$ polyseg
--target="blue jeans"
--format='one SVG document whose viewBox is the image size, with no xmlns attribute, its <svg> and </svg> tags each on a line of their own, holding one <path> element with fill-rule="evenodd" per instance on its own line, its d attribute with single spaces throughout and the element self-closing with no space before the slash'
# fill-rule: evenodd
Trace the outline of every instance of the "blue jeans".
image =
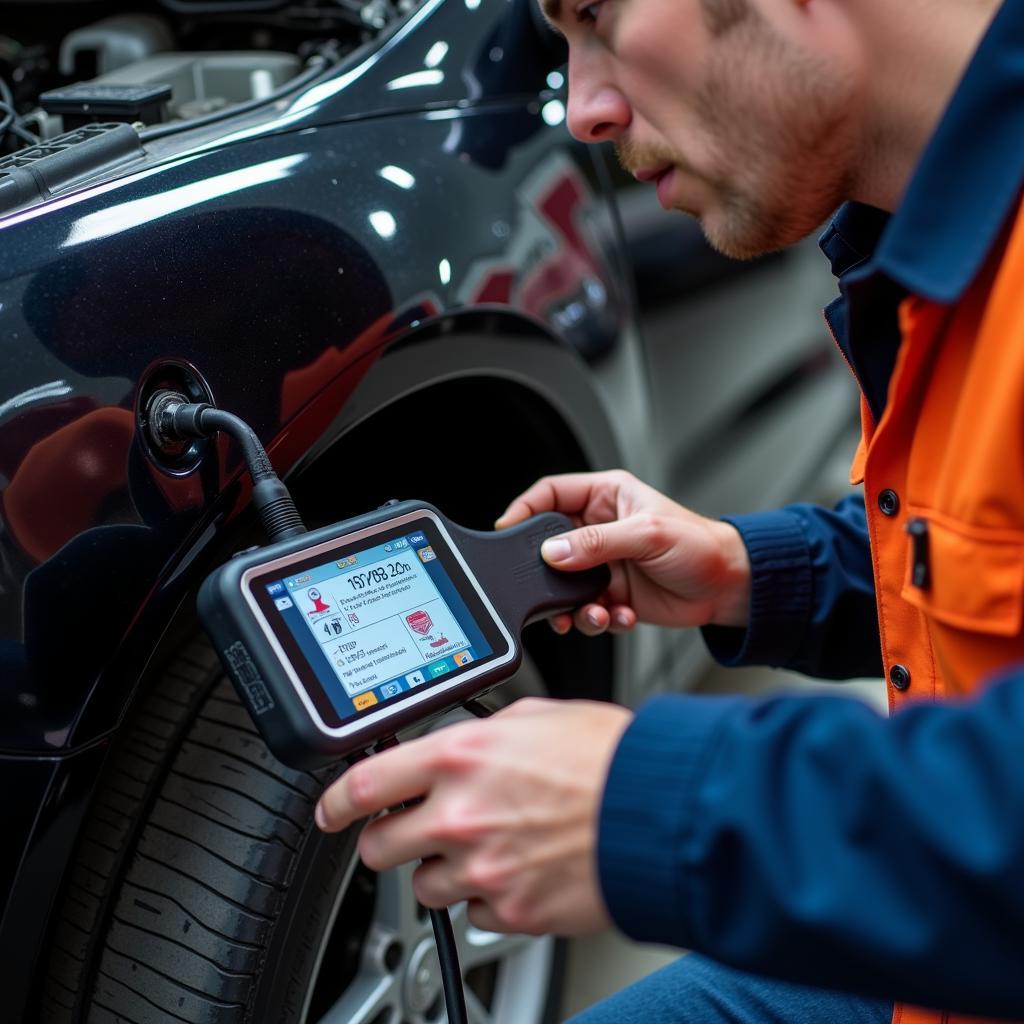
<svg viewBox="0 0 1024 1024">
<path fill-rule="evenodd" d="M 572 1018 L 570 1024 L 889 1024 L 894 1006 L 891 1002 L 857 997 L 769 979 L 742 973 L 695 954 L 687 955 Z"/>
</svg>

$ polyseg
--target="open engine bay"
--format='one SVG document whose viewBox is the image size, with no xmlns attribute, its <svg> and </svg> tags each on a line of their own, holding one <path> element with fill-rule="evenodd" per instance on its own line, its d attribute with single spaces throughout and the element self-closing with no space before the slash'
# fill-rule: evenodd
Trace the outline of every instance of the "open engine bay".
<svg viewBox="0 0 1024 1024">
<path fill-rule="evenodd" d="M 60 154 L 103 135 L 105 144 L 115 148 L 144 141 L 273 100 L 307 75 L 314 75 L 390 28 L 418 5 L 419 0 L 142 0 L 131 4 L 86 0 L 36 0 L 6 4 L 0 30 L 0 214 L 24 203 L 27 179 L 18 182 L 17 171 L 42 158 Z"/>
</svg>

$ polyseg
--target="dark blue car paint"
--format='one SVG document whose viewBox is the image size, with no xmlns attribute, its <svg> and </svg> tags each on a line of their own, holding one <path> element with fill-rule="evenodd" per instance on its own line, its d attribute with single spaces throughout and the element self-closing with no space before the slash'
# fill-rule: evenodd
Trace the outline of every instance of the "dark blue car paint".
<svg viewBox="0 0 1024 1024">
<path fill-rule="evenodd" d="M 629 313 L 612 236 L 594 218 L 604 200 L 593 193 L 594 168 L 569 145 L 554 96 L 540 94 L 539 66 L 510 51 L 527 26 L 523 5 L 484 0 L 477 8 L 447 0 L 426 5 L 388 40 L 268 110 L 154 142 L 146 165 L 0 221 L 0 786 L 4 788 L 7 826 L 0 869 L 0 949 L 7 1009 L 19 1020 L 37 974 L 48 921 L 101 761 L 164 630 L 216 556 L 247 495 L 237 458 L 226 444 L 210 450 L 193 473 L 175 476 L 156 468 L 136 436 L 136 401 L 149 372 L 167 362 L 196 368 L 219 403 L 252 423 L 284 473 L 323 443 L 340 407 L 386 350 L 491 318 L 478 352 L 480 373 L 492 362 L 486 335 L 539 339 L 576 351 L 561 387 L 589 388 L 586 365 L 616 346 Z M 449 48 L 435 68 L 423 61 L 440 42 Z"/>
</svg>

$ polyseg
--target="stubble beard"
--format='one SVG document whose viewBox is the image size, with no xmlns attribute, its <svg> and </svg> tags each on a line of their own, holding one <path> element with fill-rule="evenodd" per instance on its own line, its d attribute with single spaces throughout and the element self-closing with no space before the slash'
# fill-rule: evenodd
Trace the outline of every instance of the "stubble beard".
<svg viewBox="0 0 1024 1024">
<path fill-rule="evenodd" d="M 640 170 L 649 170 L 670 165 L 675 168 L 692 175 L 694 174 L 685 157 L 666 144 L 652 143 L 639 144 L 629 138 L 615 142 L 615 152 L 621 167 L 629 173 L 634 174 Z M 684 212 L 692 212 L 679 207 L 673 207 Z"/>
<path fill-rule="evenodd" d="M 823 61 L 799 52 L 773 32 L 758 15 L 753 14 L 731 28 L 728 36 L 737 44 L 711 58 L 706 79 L 697 94 L 694 107 L 706 132 L 707 170 L 697 172 L 681 153 L 662 143 L 637 145 L 626 139 L 615 146 L 620 162 L 628 170 L 672 165 L 700 180 L 715 197 L 714 205 L 702 210 L 675 208 L 698 217 L 709 244 L 722 254 L 737 259 L 751 259 L 783 248 L 812 234 L 849 195 L 856 147 L 852 116 L 853 88 L 850 80 Z"/>
</svg>

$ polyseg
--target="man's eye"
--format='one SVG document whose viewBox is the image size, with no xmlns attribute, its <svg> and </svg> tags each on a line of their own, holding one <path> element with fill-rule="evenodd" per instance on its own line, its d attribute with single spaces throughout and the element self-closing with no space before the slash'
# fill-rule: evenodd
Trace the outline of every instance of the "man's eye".
<svg viewBox="0 0 1024 1024">
<path fill-rule="evenodd" d="M 595 0 L 597 1 L 576 9 L 575 15 L 578 22 L 583 23 L 594 23 L 597 18 L 597 13 L 605 0 Z"/>
</svg>

